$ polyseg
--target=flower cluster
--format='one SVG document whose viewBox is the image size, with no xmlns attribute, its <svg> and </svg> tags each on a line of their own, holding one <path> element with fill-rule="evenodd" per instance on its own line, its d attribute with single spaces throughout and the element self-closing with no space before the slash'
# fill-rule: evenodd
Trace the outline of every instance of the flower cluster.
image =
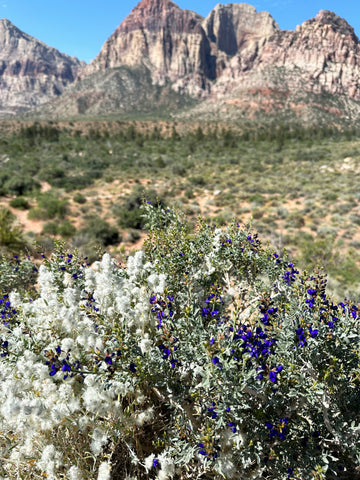
<svg viewBox="0 0 360 480">
<path fill-rule="evenodd" d="M 289 419 L 287 418 L 282 418 L 275 424 L 268 422 L 264 423 L 269 431 L 269 438 L 278 437 L 281 441 L 285 440 L 288 433 L 288 427 Z"/>
<path fill-rule="evenodd" d="M 12 319 L 13 320 L 17 313 L 17 311 L 11 304 L 8 294 L 4 294 L 2 298 L 0 298 L 0 316 L 1 320 L 4 325 L 9 325 Z"/>
<path fill-rule="evenodd" d="M 299 274 L 299 270 L 296 269 L 293 263 L 289 263 L 287 266 L 288 269 L 287 269 L 285 273 L 282 277 L 285 283 L 289 285 L 290 285 L 297 280 L 297 275 Z"/>
</svg>

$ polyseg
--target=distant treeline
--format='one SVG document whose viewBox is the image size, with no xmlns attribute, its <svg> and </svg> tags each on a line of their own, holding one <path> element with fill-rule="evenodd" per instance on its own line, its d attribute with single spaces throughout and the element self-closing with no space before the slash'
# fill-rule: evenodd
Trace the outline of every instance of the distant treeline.
<svg viewBox="0 0 360 480">
<path fill-rule="evenodd" d="M 257 127 L 244 127 L 240 126 L 228 127 L 214 125 L 202 127 L 198 126 L 192 130 L 188 129 L 182 132 L 173 125 L 167 125 L 161 128 L 155 125 L 151 131 L 147 131 L 143 128 L 137 128 L 133 123 L 119 122 L 119 129 L 116 133 L 105 129 L 90 128 L 86 133 L 80 129 L 60 128 L 53 122 L 43 124 L 36 122 L 31 125 L 20 127 L 20 137 L 27 141 L 31 146 L 45 141 L 58 142 L 61 134 L 71 134 L 78 137 L 83 135 L 92 140 L 98 140 L 116 137 L 119 140 L 136 142 L 140 147 L 144 141 L 170 140 L 174 141 L 193 140 L 197 142 L 222 141 L 225 146 L 235 147 L 238 142 L 249 142 L 254 143 L 266 141 L 281 143 L 291 140 L 312 140 L 328 138 L 344 138 L 350 140 L 360 137 L 360 129 L 356 127 L 341 129 L 331 126 L 304 126 L 300 124 L 261 125 Z"/>
<path fill-rule="evenodd" d="M 127 141 L 134 141 L 140 146 L 147 141 L 169 140 L 176 141 L 192 141 L 204 143 L 217 141 L 221 141 L 225 147 L 236 147 L 238 143 L 243 142 L 257 143 L 266 141 L 271 142 L 283 143 L 290 140 L 300 141 L 309 140 L 318 140 L 328 138 L 344 138 L 348 140 L 354 139 L 360 137 L 360 129 L 355 127 L 345 129 L 341 130 L 335 127 L 327 126 L 316 126 L 290 125 L 282 124 L 274 126 L 245 127 L 220 127 L 217 125 L 203 127 L 199 126 L 192 130 L 186 129 L 185 133 L 173 126 L 164 129 L 159 129 L 156 125 L 150 133 L 131 124 L 114 135 L 120 140 Z M 94 129 L 90 129 L 87 135 L 89 138 L 98 140 L 102 138 L 109 138 L 111 135 L 106 131 L 102 131 Z"/>
<path fill-rule="evenodd" d="M 41 141 L 45 141 L 54 142 L 58 141 L 61 133 L 61 130 L 55 126 L 49 123 L 43 125 L 39 123 L 35 122 L 35 123 L 31 125 L 26 127 L 22 126 L 20 132 L 20 136 L 28 141 L 30 145 L 34 145 Z"/>
</svg>

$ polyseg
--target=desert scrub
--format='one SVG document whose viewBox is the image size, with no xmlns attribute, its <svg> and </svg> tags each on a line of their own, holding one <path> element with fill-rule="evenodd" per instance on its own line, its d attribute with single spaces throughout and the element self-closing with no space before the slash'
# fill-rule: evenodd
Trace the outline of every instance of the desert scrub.
<svg viewBox="0 0 360 480">
<path fill-rule="evenodd" d="M 15 291 L 2 298 L 0 393 L 0 437 L 2 456 L 2 475 L 27 479 L 95 478 L 179 479 L 262 479 L 266 480 L 356 478 L 360 464 L 360 335 L 358 306 L 348 301 L 335 303 L 326 295 L 326 280 L 321 273 L 303 275 L 285 256 L 263 247 L 257 235 L 235 223 L 221 230 L 201 220 L 194 231 L 174 211 L 145 205 L 149 235 L 143 250 L 129 257 L 126 266 L 120 265 L 107 254 L 91 267 L 61 246 L 39 269 L 37 298 L 31 300 Z"/>
<path fill-rule="evenodd" d="M 9 205 L 14 208 L 21 210 L 27 210 L 30 208 L 30 204 L 29 203 L 25 198 L 20 196 L 15 198 L 10 201 Z"/>
</svg>

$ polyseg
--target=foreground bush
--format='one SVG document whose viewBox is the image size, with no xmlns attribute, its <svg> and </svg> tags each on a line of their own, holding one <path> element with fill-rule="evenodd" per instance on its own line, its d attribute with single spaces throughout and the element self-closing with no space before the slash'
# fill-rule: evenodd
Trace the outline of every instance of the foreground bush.
<svg viewBox="0 0 360 480">
<path fill-rule="evenodd" d="M 40 267 L 38 299 L 14 292 L 2 299 L 0 394 L 0 435 L 3 477 L 7 478 L 130 479 L 292 479 L 359 478 L 360 454 L 360 330 L 358 307 L 350 302 L 334 303 L 326 296 L 324 276 L 300 274 L 293 264 L 262 245 L 256 236 L 234 224 L 223 231 L 200 223 L 195 234 L 188 233 L 186 224 L 174 213 L 147 205 L 149 237 L 142 251 L 129 258 L 126 267 L 118 264 L 107 254 L 92 267 L 82 263 L 77 256 L 60 250 Z"/>
</svg>

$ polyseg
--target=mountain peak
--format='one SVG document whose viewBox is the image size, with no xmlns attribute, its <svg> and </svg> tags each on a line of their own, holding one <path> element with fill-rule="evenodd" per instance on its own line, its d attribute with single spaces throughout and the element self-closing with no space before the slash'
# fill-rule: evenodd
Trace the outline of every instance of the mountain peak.
<svg viewBox="0 0 360 480">
<path fill-rule="evenodd" d="M 180 8 L 174 3 L 170 0 L 141 0 L 135 7 L 133 10 L 140 9 L 144 10 L 161 11 L 164 7 L 169 6 L 169 5 L 178 9 Z"/>
<path fill-rule="evenodd" d="M 8 19 L 6 18 L 1 18 L 0 21 L 0 30 L 3 31 L 9 31 L 14 36 L 21 36 L 26 35 Z"/>
<path fill-rule="evenodd" d="M 353 27 L 343 18 L 331 11 L 325 10 L 321 10 L 314 19 L 314 21 L 320 23 L 324 25 L 330 25 L 334 31 L 338 32 L 347 36 L 350 36 L 357 40 Z"/>
<path fill-rule="evenodd" d="M 4 17 L 5 18 L 1 18 L 0 20 L 0 24 L 7 26 L 13 26 L 14 28 L 14 24 L 12 24 L 12 22 L 8 19 Z"/>
</svg>

